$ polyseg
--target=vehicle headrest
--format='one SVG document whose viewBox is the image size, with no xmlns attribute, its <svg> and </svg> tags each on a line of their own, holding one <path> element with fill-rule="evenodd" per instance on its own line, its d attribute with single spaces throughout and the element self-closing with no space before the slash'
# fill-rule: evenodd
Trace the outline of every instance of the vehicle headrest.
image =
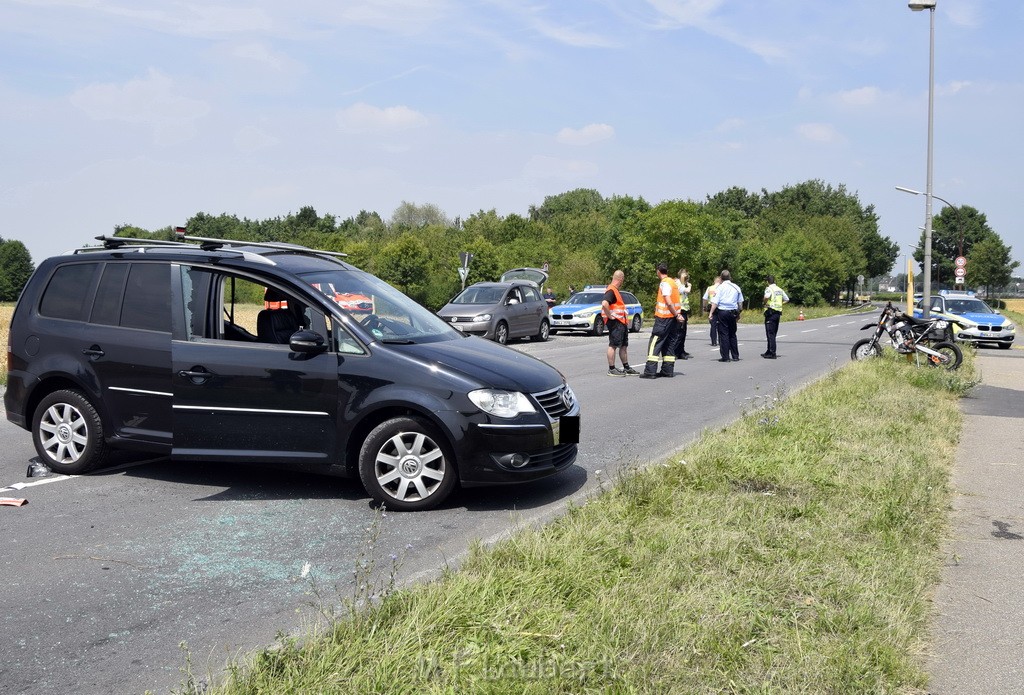
<svg viewBox="0 0 1024 695">
<path fill-rule="evenodd" d="M 286 295 L 285 295 L 275 288 L 271 287 L 267 287 L 265 291 L 264 300 L 267 302 L 281 302 L 286 301 L 290 298 Z"/>
</svg>

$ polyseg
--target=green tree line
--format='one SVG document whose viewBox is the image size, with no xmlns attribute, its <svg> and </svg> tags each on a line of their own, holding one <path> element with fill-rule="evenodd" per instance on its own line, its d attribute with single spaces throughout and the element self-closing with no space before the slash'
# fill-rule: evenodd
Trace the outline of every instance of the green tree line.
<svg viewBox="0 0 1024 695">
<path fill-rule="evenodd" d="M 626 272 L 626 287 L 648 303 L 658 282 L 653 267 L 664 261 L 672 271 L 688 268 L 696 290 L 704 288 L 722 268 L 728 268 L 756 305 L 765 274 L 773 274 L 795 302 L 808 306 L 837 301 L 842 292 L 855 289 L 858 276 L 875 277 L 887 274 L 898 256 L 898 244 L 880 234 L 873 205 L 866 205 L 844 187 L 811 180 L 770 192 L 731 188 L 697 201 L 670 200 L 654 205 L 637 196 L 603 196 L 593 189 L 578 189 L 546 197 L 540 206 L 531 206 L 525 216 L 481 210 L 465 218 L 450 219 L 436 205 L 402 202 L 388 220 L 368 210 L 343 220 L 305 206 L 296 213 L 264 220 L 252 220 L 229 214 L 197 213 L 185 222 L 189 236 L 285 242 L 347 253 L 351 263 L 377 275 L 431 309 L 438 309 L 460 290 L 459 252 L 470 252 L 474 256 L 466 283 L 495 279 L 507 268 L 550 264 L 550 288 L 563 299 L 570 285 L 604 284 L 617 267 Z M 1009 263 L 1009 250 L 984 223 L 984 216 L 964 206 L 959 213 L 981 223 L 978 229 L 963 229 L 971 274 L 982 273 L 982 264 L 1002 264 L 1008 277 L 1015 264 Z M 174 239 L 174 227 L 148 230 L 126 224 L 115 227 L 116 235 Z M 948 207 L 935 220 L 934 247 L 944 252 L 950 226 Z"/>
</svg>

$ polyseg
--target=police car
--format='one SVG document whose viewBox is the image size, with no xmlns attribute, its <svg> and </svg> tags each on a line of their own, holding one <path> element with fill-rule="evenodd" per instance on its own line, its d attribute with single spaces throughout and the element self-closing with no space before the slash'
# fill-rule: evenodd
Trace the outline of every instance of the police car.
<svg viewBox="0 0 1024 695">
<path fill-rule="evenodd" d="M 961 326 L 953 326 L 956 340 L 965 342 L 997 344 L 1001 349 L 1009 349 L 1013 343 L 1016 327 L 1008 318 L 999 314 L 991 308 L 972 291 L 964 292 L 953 292 L 942 289 L 939 294 L 931 296 L 930 315 L 955 320 Z M 919 318 L 923 315 L 922 308 L 924 299 L 917 301 L 914 310 L 914 316 Z"/>
<path fill-rule="evenodd" d="M 589 285 L 572 296 L 565 303 L 552 307 L 549 311 L 551 334 L 560 331 L 582 331 L 589 332 L 593 335 L 603 335 L 606 329 L 602 314 L 602 301 L 608 286 L 600 285 Z M 630 292 L 620 291 L 621 298 L 626 305 L 628 316 L 628 324 L 630 332 L 637 332 L 641 330 L 643 322 L 643 309 L 638 299 Z"/>
</svg>

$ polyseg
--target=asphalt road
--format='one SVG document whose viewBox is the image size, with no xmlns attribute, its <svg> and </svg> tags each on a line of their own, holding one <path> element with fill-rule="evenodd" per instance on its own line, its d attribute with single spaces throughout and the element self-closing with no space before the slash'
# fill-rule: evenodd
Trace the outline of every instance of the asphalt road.
<svg viewBox="0 0 1024 695">
<path fill-rule="evenodd" d="M 543 521 L 559 514 L 570 501 L 580 502 L 620 468 L 662 460 L 699 436 L 705 428 L 720 428 L 774 396 L 789 393 L 847 362 L 865 315 L 785 323 L 780 327 L 778 360 L 763 360 L 764 333 L 759 314 L 748 311 L 739 329 L 741 362 L 719 364 L 705 326 L 691 329 L 686 346 L 695 358 L 677 364 L 677 378 L 650 381 L 606 376 L 606 338 L 558 334 L 546 343 L 521 342 L 512 346 L 555 365 L 567 376 L 583 406 L 582 444 L 576 465 L 552 478 L 522 486 L 460 491 L 437 511 L 377 516 L 358 482 L 256 468 L 121 457 L 110 467 L 85 477 L 25 478 L 35 455 L 28 432 L 0 421 L 0 485 L 29 484 L 28 488 L 0 490 L 0 496 L 28 498 L 26 507 L 0 507 L 3 631 L 0 635 L 0 683 L 8 694 L 167 692 L 182 683 L 185 643 L 195 675 L 221 671 L 227 659 L 273 643 L 277 634 L 298 631 L 316 617 L 318 607 L 335 605 L 360 593 L 355 584 L 369 575 L 355 570 L 361 561 L 369 561 L 387 586 L 393 567 L 399 584 L 433 578 L 441 568 L 456 565 L 473 540 L 494 541 L 519 526 Z M 642 366 L 649 333 L 630 334 L 632 364 Z"/>
</svg>

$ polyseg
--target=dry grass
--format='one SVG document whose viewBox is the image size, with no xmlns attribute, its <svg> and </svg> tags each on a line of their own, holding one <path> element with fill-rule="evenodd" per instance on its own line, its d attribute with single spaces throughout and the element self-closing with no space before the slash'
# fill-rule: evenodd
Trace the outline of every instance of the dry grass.
<svg viewBox="0 0 1024 695">
<path fill-rule="evenodd" d="M 10 302 L 2 302 L 0 305 L 0 347 L 2 347 L 5 353 L 3 359 L 0 359 L 0 385 L 6 384 L 7 378 L 6 350 L 8 343 L 10 323 L 13 313 L 14 303 Z"/>
<path fill-rule="evenodd" d="M 1005 304 L 1007 309 L 1014 312 L 1018 314 L 1024 314 L 1024 299 L 1004 299 Z"/>
</svg>

